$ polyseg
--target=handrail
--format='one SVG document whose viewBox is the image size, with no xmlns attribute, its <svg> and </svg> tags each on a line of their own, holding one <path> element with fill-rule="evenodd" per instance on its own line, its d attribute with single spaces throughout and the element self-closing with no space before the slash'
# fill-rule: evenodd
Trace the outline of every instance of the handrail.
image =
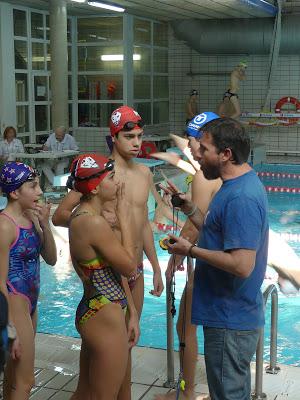
<svg viewBox="0 0 300 400">
<path fill-rule="evenodd" d="M 267 287 L 263 294 L 265 306 L 270 295 L 271 295 L 271 327 L 270 350 L 270 365 L 266 367 L 266 372 L 272 374 L 276 374 L 281 370 L 277 365 L 277 340 L 278 306 L 278 292 L 276 286 L 273 284 Z M 262 391 L 263 377 L 263 363 L 264 341 L 264 328 L 261 328 L 259 339 L 256 352 L 256 365 L 255 388 L 254 392 L 252 395 L 252 399 L 259 400 L 266 399 L 267 395 Z"/>
</svg>

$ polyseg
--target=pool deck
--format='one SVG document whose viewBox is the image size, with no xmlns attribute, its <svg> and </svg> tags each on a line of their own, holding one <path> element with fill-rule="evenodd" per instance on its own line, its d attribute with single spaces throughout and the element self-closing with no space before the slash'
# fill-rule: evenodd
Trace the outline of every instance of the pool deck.
<svg viewBox="0 0 300 400">
<path fill-rule="evenodd" d="M 37 334 L 36 343 L 36 358 L 35 365 L 36 385 L 32 391 L 31 400 L 69 400 L 76 387 L 78 376 L 78 362 L 80 347 L 80 340 L 75 338 L 44 334 Z M 152 400 L 157 393 L 166 393 L 170 390 L 163 387 L 167 374 L 166 355 L 166 351 L 157 349 L 142 347 L 134 347 L 133 352 L 132 389 L 132 400 Z M 264 391 L 267 395 L 268 400 L 300 400 L 300 368 L 284 365 L 280 365 L 281 371 L 276 375 L 264 374 Z M 198 362 L 196 382 L 198 382 L 196 390 L 199 395 L 197 400 L 203 399 L 204 394 L 208 394 L 203 356 L 199 356 Z M 175 353 L 176 373 L 178 373 L 178 353 Z M 254 377 L 255 365 L 252 363 L 252 382 L 254 382 Z"/>
</svg>

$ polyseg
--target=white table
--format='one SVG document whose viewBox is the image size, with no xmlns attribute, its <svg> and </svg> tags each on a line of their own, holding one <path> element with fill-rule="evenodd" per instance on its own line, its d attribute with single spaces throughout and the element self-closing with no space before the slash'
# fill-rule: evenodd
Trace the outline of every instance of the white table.
<svg viewBox="0 0 300 400">
<path fill-rule="evenodd" d="M 16 153 L 11 153 L 9 157 L 9 161 L 17 159 L 22 160 L 22 159 L 31 160 L 34 165 L 35 161 L 35 160 L 46 159 L 56 159 L 61 158 L 72 157 L 80 153 L 78 152 L 80 151 L 72 150 L 67 150 L 63 151 L 41 151 L 37 153 L 32 153 L 34 154 L 22 152 Z"/>
</svg>

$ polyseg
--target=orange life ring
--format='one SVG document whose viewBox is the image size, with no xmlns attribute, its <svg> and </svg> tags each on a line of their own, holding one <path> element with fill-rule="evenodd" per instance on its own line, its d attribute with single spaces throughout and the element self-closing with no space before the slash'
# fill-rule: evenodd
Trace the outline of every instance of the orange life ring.
<svg viewBox="0 0 300 400">
<path fill-rule="evenodd" d="M 155 144 L 155 143 L 147 141 L 143 141 L 141 146 L 141 150 L 138 156 L 140 158 L 144 158 L 148 159 L 152 158 L 150 156 L 151 153 L 157 152 L 157 148 Z"/>
<path fill-rule="evenodd" d="M 295 106 L 295 111 L 298 112 L 299 112 L 299 118 L 290 118 L 280 117 L 279 119 L 283 121 L 287 121 L 284 125 L 288 126 L 296 124 L 298 120 L 300 117 L 300 102 L 297 98 L 288 96 L 289 97 L 284 97 L 279 100 L 276 104 L 275 107 L 275 111 L 276 113 L 280 113 L 283 112 L 281 108 L 282 108 L 282 106 L 289 103 L 290 104 L 294 104 Z"/>
</svg>

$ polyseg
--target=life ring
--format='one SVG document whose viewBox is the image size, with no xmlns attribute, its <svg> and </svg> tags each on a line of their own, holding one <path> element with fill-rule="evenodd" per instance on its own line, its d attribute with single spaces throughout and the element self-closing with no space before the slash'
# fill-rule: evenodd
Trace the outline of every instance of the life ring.
<svg viewBox="0 0 300 400">
<path fill-rule="evenodd" d="M 276 113 L 280 113 L 283 112 L 281 108 L 282 108 L 283 105 L 288 104 L 294 104 L 295 106 L 296 112 L 299 112 L 299 118 L 286 118 L 282 117 L 278 118 L 279 120 L 284 121 L 284 125 L 288 126 L 293 125 L 295 125 L 300 117 L 300 103 L 298 99 L 297 98 L 288 96 L 289 97 L 284 97 L 279 100 L 276 104 L 275 107 L 275 111 Z"/>
<path fill-rule="evenodd" d="M 139 158 L 143 158 L 150 159 L 150 154 L 153 153 L 157 152 L 157 148 L 154 142 L 145 141 L 143 142 L 142 143 L 140 152 L 138 156 Z"/>
</svg>

